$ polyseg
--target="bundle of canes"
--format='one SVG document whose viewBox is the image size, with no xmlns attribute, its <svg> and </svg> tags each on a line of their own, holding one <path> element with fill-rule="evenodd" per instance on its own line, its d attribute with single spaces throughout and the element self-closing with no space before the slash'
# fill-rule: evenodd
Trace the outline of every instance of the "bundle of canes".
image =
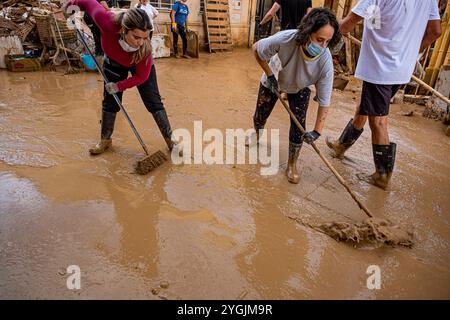
<svg viewBox="0 0 450 320">
<path fill-rule="evenodd" d="M 342 222 L 331 222 L 318 225 L 307 223 L 298 218 L 289 216 L 289 218 L 330 236 L 336 240 L 355 243 L 359 243 L 366 242 L 401 246 L 410 248 L 413 246 L 412 233 L 403 230 L 398 226 L 388 220 L 376 218 L 362 202 L 358 198 L 354 192 L 350 188 L 344 179 L 318 148 L 313 141 L 311 146 L 334 175 L 342 186 L 345 188 L 359 207 L 369 218 L 361 222 L 352 223 Z M 303 135 L 305 130 L 295 116 L 285 101 L 281 97 L 280 93 L 276 91 L 277 97 Z"/>
</svg>

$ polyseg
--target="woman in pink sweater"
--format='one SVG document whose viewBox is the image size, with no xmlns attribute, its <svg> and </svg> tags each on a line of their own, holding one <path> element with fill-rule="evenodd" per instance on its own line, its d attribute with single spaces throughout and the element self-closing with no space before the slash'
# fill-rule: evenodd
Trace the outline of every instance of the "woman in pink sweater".
<svg viewBox="0 0 450 320">
<path fill-rule="evenodd" d="M 101 43 L 105 56 L 103 68 L 109 83 L 104 85 L 104 90 L 102 106 L 101 139 L 99 143 L 88 151 L 92 154 L 100 154 L 107 150 L 112 144 L 112 137 L 116 115 L 120 108 L 115 101 L 112 94 L 116 93 L 121 101 L 123 91 L 136 86 L 147 110 L 151 112 L 170 150 L 174 147 L 175 143 L 171 140 L 172 130 L 158 89 L 155 66 L 152 62 L 150 36 L 153 26 L 146 12 L 137 8 L 132 8 L 115 16 L 112 12 L 107 11 L 95 0 L 69 0 L 64 7 L 64 12 L 70 15 L 76 7 L 90 15 L 101 31 Z M 129 72 L 132 76 L 128 77 Z"/>
</svg>

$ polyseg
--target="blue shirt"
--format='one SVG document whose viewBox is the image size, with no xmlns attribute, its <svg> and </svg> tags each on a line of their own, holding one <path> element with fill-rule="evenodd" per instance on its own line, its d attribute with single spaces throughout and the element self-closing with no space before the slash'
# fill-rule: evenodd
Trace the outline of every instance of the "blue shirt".
<svg viewBox="0 0 450 320">
<path fill-rule="evenodd" d="M 175 11 L 175 22 L 179 25 L 184 26 L 186 21 L 186 17 L 187 17 L 189 13 L 189 9 L 188 6 L 178 1 L 172 6 L 172 10 Z"/>
</svg>

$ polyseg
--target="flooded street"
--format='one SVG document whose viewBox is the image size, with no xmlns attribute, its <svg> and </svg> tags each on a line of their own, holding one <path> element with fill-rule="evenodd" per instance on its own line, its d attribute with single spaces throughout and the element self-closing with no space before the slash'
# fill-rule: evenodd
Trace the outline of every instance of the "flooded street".
<svg viewBox="0 0 450 320">
<path fill-rule="evenodd" d="M 443 133 L 442 124 L 421 116 L 422 107 L 417 105 L 392 105 L 389 123 L 391 140 L 397 143 L 397 163 L 388 193 L 357 179 L 358 173 L 370 173 L 374 170 L 369 126 L 342 161 L 331 158 L 325 143 L 325 135 L 337 137 L 352 116 L 359 99 L 361 84 L 355 80 L 345 92 L 335 91 L 324 134 L 317 144 L 376 217 L 388 219 L 414 233 L 415 245 L 412 249 L 364 246 L 354 248 L 298 223 L 293 218 L 313 223 L 362 221 L 366 217 L 309 145 L 303 145 L 298 166 L 302 176 L 299 186 L 288 183 L 285 174 L 288 149 L 289 116 L 279 103 L 269 119 L 266 129 L 280 128 L 280 168 L 277 175 L 261 176 L 260 165 L 171 165 L 169 161 L 146 176 L 133 174 L 133 163 L 144 154 L 122 114 L 118 114 L 113 139 L 113 149 L 100 156 L 91 157 L 87 150 L 99 139 L 101 103 L 103 86 L 100 75 L 93 73 L 66 75 L 60 72 L 13 73 L 2 70 L 0 76 L 0 299 L 53 299 L 57 298 L 130 299 L 450 299 L 450 139 Z M 193 133 L 194 121 L 202 121 L 203 129 L 251 128 L 261 72 L 250 51 L 241 49 L 232 53 L 202 54 L 198 60 L 156 59 L 159 88 L 173 128 L 186 128 Z M 124 92 L 124 105 L 151 151 L 166 150 L 166 145 L 152 117 L 145 108 L 136 89 Z M 66 268 L 75 264 L 81 269 L 81 290 L 68 290 Z M 368 290 L 366 269 L 372 265 L 380 266 L 381 290 Z M 307 123 L 310 129 L 315 121 L 317 103 L 311 100 Z M 405 117 L 403 113 L 416 110 L 413 117 Z"/>
</svg>

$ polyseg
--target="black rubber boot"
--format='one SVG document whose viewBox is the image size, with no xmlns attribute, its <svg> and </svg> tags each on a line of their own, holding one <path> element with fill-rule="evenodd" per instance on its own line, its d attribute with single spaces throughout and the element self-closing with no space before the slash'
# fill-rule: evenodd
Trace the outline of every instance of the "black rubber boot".
<svg viewBox="0 0 450 320">
<path fill-rule="evenodd" d="M 161 110 L 152 114 L 156 123 L 157 123 L 159 129 L 170 151 L 172 151 L 172 150 L 177 143 L 178 142 L 172 141 L 172 131 L 169 120 L 167 114 L 165 110 Z"/>
<path fill-rule="evenodd" d="M 174 58 L 179 58 L 178 49 L 177 45 L 176 47 L 175 45 L 173 49 L 174 51 Z"/>
<path fill-rule="evenodd" d="M 327 146 L 334 151 L 334 156 L 341 159 L 343 158 L 345 151 L 349 149 L 356 141 L 360 137 L 364 130 L 364 129 L 358 130 L 352 123 L 353 119 L 351 119 L 346 126 L 338 140 L 334 141 L 327 137 L 326 142 Z"/>
<path fill-rule="evenodd" d="M 88 150 L 93 155 L 97 155 L 102 153 L 106 151 L 112 145 L 112 141 L 111 137 L 113 132 L 116 117 L 116 113 L 112 112 L 108 112 L 102 111 L 101 130 L 101 138 L 100 142 L 93 147 Z"/>
<path fill-rule="evenodd" d="M 183 50 L 183 54 L 182 57 L 186 59 L 190 59 L 190 57 L 187 52 L 187 50 Z"/>
<path fill-rule="evenodd" d="M 371 183 L 378 187 L 382 188 L 384 191 L 388 186 L 389 182 L 393 172 L 395 162 L 396 150 L 396 143 L 390 143 L 390 145 L 379 145 L 373 144 L 373 154 L 376 172 L 371 175 Z"/>
<path fill-rule="evenodd" d="M 300 176 L 297 171 L 297 162 L 302 145 L 302 143 L 298 144 L 295 144 L 290 142 L 289 144 L 289 148 L 288 161 L 286 172 L 287 178 L 289 182 L 294 184 L 298 184 L 300 180 Z"/>
</svg>

